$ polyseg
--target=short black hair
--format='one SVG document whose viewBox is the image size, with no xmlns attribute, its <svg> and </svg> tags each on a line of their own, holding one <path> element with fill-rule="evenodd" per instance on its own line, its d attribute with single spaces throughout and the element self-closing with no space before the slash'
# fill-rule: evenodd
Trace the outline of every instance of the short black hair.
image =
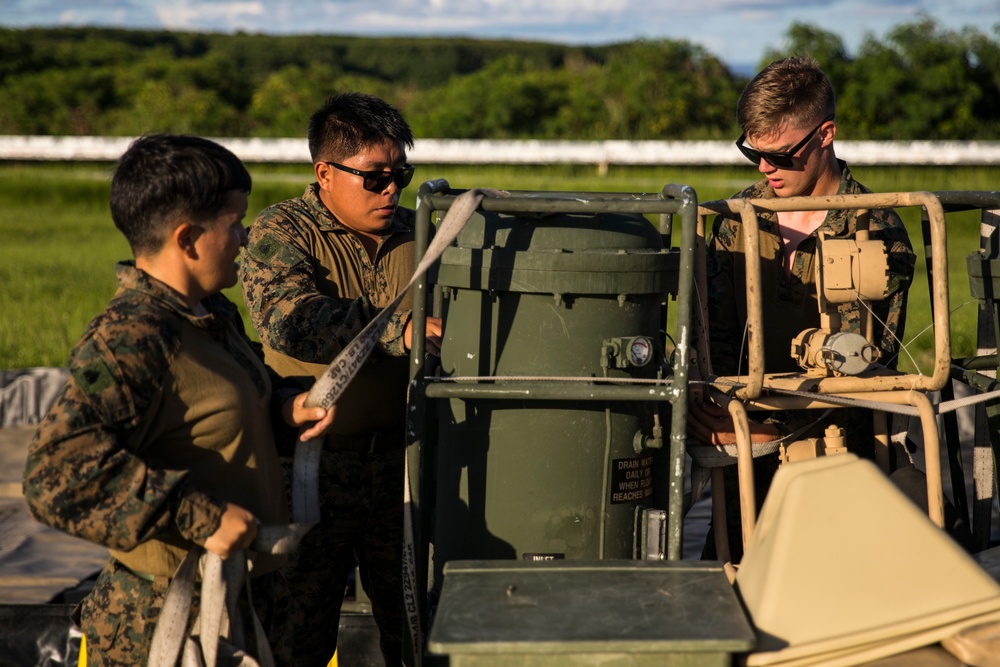
<svg viewBox="0 0 1000 667">
<path fill-rule="evenodd" d="M 389 103 L 375 96 L 358 92 L 350 92 L 331 95 L 320 109 L 311 115 L 308 127 L 308 143 L 313 163 L 323 160 L 342 161 L 357 154 L 363 150 L 390 141 L 401 147 L 413 148 L 413 135 L 411 129 L 399 111 Z"/>
<path fill-rule="evenodd" d="M 141 137 L 133 142 L 119 160 L 112 177 L 110 196 L 110 209 L 115 226 L 124 234 L 136 256 L 151 254 L 159 250 L 170 231 L 181 217 L 194 221 L 206 220 L 217 214 L 225 204 L 230 192 L 234 190 L 249 194 L 252 186 L 251 176 L 239 158 L 226 148 L 210 140 L 190 135 L 156 134 Z"/>
</svg>

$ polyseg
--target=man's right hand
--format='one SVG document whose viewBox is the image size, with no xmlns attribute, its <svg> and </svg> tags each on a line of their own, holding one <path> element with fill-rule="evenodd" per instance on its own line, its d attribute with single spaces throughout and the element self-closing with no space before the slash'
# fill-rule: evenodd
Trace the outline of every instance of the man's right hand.
<svg viewBox="0 0 1000 667">
<path fill-rule="evenodd" d="M 257 530 L 257 520 L 253 514 L 240 506 L 227 502 L 219 527 L 204 543 L 204 547 L 208 551 L 226 559 L 233 555 L 236 551 L 248 548 L 256 536 Z"/>
</svg>

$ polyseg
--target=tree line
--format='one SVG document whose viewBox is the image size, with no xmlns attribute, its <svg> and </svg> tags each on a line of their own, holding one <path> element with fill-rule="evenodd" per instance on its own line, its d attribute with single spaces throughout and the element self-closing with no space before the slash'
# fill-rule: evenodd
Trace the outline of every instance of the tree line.
<svg viewBox="0 0 1000 667">
<path fill-rule="evenodd" d="M 419 138 L 603 140 L 720 139 L 736 136 L 735 104 L 747 80 L 702 47 L 683 40 L 642 40 L 599 46 L 577 46 L 515 41 L 430 38 L 374 38 L 314 35 L 217 34 L 92 28 L 0 29 L 0 134 L 130 136 L 152 132 L 184 132 L 216 137 L 303 137 L 309 115 L 329 93 L 358 90 L 381 96 L 401 108 Z M 760 66 L 785 55 L 807 53 L 818 59 L 838 92 L 838 119 L 844 138 L 882 140 L 996 140 L 1000 136 L 1000 22 L 991 36 L 976 28 L 948 31 L 928 17 L 894 27 L 882 40 L 868 34 L 855 54 L 850 54 L 839 36 L 808 24 L 794 24 L 785 35 L 785 48 L 764 54 Z"/>
</svg>

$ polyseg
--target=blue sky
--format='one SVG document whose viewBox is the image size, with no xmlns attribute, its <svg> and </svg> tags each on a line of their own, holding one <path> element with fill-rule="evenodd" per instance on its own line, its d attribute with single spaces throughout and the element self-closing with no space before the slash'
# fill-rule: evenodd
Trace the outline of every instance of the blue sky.
<svg viewBox="0 0 1000 667">
<path fill-rule="evenodd" d="M 781 48 L 788 25 L 798 20 L 839 35 L 853 54 L 867 33 L 881 39 L 892 26 L 915 20 L 922 13 L 935 18 L 943 28 L 958 30 L 970 25 L 998 39 L 1000 0 L 702 0 L 698 2 L 667 0 L 163 0 L 0 0 L 0 24 L 9 27 L 98 25 L 105 26 L 231 32 L 237 30 L 275 34 L 320 33 L 380 36 L 395 34 L 508 38 L 575 43 L 599 44 L 642 38 L 686 39 L 701 45 L 730 65 L 754 66 L 767 48 Z"/>
</svg>

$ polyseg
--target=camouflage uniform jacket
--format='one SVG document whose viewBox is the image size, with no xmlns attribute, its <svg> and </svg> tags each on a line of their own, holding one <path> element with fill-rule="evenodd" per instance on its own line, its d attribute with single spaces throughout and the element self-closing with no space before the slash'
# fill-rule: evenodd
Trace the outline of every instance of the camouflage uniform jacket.
<svg viewBox="0 0 1000 667">
<path fill-rule="evenodd" d="M 803 329 L 819 326 L 818 304 L 815 293 L 814 265 L 819 232 L 833 238 L 854 238 L 858 220 L 856 210 L 830 210 L 819 228 L 799 243 L 789 275 L 785 270 L 785 255 L 775 213 L 759 212 L 764 339 L 766 372 L 794 372 L 800 370 L 790 355 L 791 342 Z M 718 375 L 746 374 L 747 368 L 744 334 L 746 319 L 745 263 L 742 226 L 739 220 L 720 216 L 715 221 L 707 259 L 709 334 L 713 371 Z M 913 276 L 915 258 L 903 223 L 892 209 L 871 210 L 870 221 L 871 238 L 883 241 L 888 249 L 889 297 L 872 305 L 876 315 L 875 342 L 881 350 L 880 363 L 893 367 L 904 328 L 907 292 Z M 842 331 L 860 333 L 861 307 L 857 302 L 839 305 Z M 871 192 L 854 179 L 844 162 L 840 161 L 842 176 L 838 194 L 860 194 Z M 773 198 L 777 196 L 766 178 L 736 195 L 740 198 Z"/>
<path fill-rule="evenodd" d="M 355 234 L 336 219 L 320 198 L 315 182 L 299 197 L 270 206 L 258 215 L 249 232 L 250 241 L 241 263 L 241 284 L 252 322 L 263 343 L 266 363 L 284 377 L 318 378 L 335 357 L 408 283 L 414 268 L 413 231 L 414 211 L 399 207 L 386 234 L 380 238 L 374 259 L 370 257 Z M 401 426 L 405 416 L 405 395 L 408 378 L 408 359 L 402 336 L 411 316 L 409 296 L 391 318 L 377 348 L 338 402 L 338 414 L 327 437 L 371 433 Z"/>
<path fill-rule="evenodd" d="M 105 310 L 92 321 L 70 355 L 70 378 L 32 439 L 24 479 L 25 495 L 33 515 L 44 523 L 112 549 L 112 555 L 135 571 L 170 577 L 193 542 L 201 544 L 217 530 L 226 500 L 246 508 L 267 524 L 287 521 L 283 481 L 272 434 L 272 387 L 267 370 L 244 332 L 237 308 L 220 293 L 203 300 L 210 314 L 195 317 L 180 295 L 127 262 L 117 265 L 119 289 Z M 281 563 L 269 561 L 257 574 Z"/>
</svg>

